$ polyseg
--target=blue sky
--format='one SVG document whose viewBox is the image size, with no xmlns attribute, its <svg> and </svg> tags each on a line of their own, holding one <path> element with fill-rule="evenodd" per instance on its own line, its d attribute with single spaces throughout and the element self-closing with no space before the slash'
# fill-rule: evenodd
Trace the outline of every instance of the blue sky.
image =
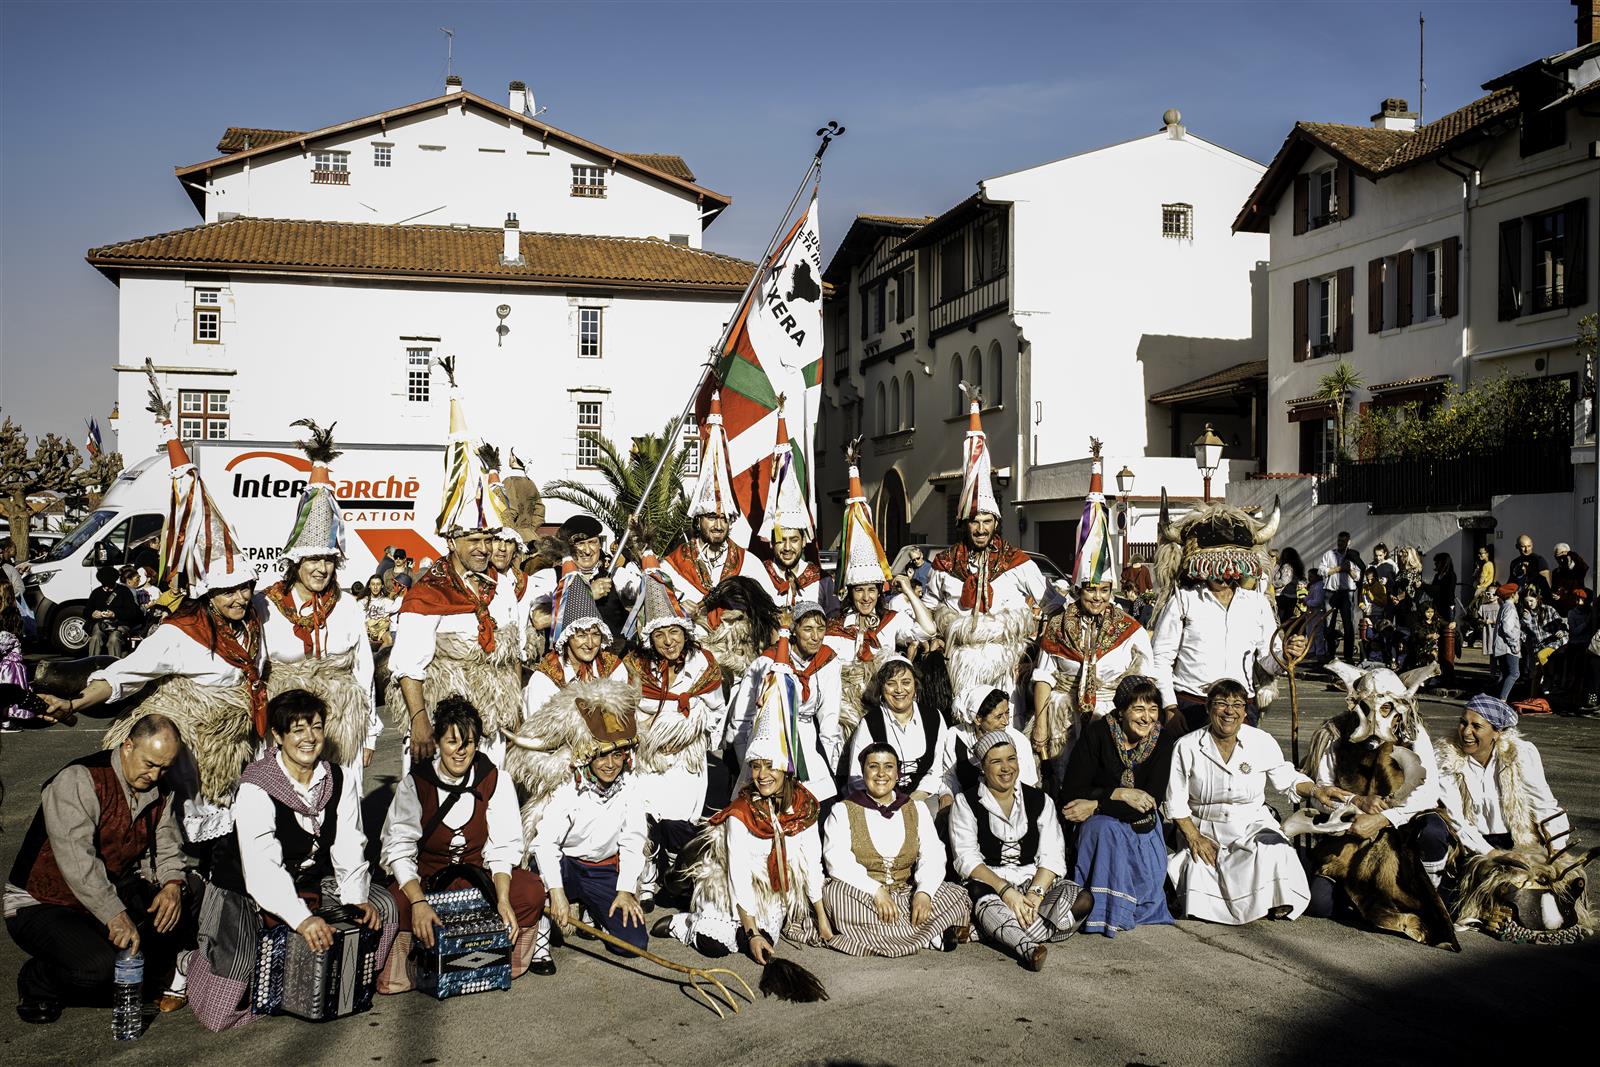
<svg viewBox="0 0 1600 1067">
<path fill-rule="evenodd" d="M 1485 79 L 1575 43 L 1569 0 L 1498 2 L 1210 2 L 934 3 L 928 2 L 518 3 L 348 2 L 38 3 L 0 1 L 0 406 L 32 431 L 82 435 L 82 418 L 110 410 L 116 354 L 116 289 L 82 261 L 88 247 L 195 224 L 199 219 L 171 168 L 209 158 L 226 125 L 312 129 L 437 95 L 446 72 L 443 25 L 455 29 L 455 68 L 469 89 L 500 100 L 510 79 L 528 80 L 550 123 L 616 149 L 682 153 L 704 183 L 736 201 L 706 234 L 707 247 L 751 257 L 758 255 L 828 118 L 849 128 L 828 155 L 823 190 L 824 245 L 831 251 L 854 213 L 936 214 L 970 193 L 977 179 L 1155 130 L 1166 107 L 1179 107 L 1191 132 L 1266 162 L 1297 118 L 1364 123 L 1386 95 L 1417 101 L 1417 11 L 1427 16 L 1427 119 L 1471 101 Z"/>
</svg>

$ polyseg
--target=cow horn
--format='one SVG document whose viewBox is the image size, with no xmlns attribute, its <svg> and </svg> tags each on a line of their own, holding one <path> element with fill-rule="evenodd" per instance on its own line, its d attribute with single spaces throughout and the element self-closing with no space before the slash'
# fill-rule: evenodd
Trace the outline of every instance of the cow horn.
<svg viewBox="0 0 1600 1067">
<path fill-rule="evenodd" d="M 1268 545 L 1276 534 L 1281 522 L 1281 503 L 1279 498 L 1275 493 L 1272 509 L 1263 523 L 1256 531 L 1254 539 L 1256 545 L 1261 546 Z"/>
<path fill-rule="evenodd" d="M 1164 484 L 1161 488 L 1160 505 L 1157 530 L 1158 540 L 1163 542 L 1171 539 L 1170 534 L 1171 521 L 1168 494 Z"/>
</svg>

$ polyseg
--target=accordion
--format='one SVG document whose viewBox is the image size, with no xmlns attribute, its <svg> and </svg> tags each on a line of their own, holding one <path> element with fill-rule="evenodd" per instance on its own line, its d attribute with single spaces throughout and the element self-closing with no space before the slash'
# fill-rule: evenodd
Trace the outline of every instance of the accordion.
<svg viewBox="0 0 1600 1067">
<path fill-rule="evenodd" d="M 443 924 L 435 929 L 435 944 L 431 949 L 418 943 L 412 949 L 416 988 L 439 1000 L 496 989 L 509 990 L 511 986 L 511 963 L 512 941 L 505 923 L 476 887 L 426 893 L 426 898 Z"/>
<path fill-rule="evenodd" d="M 334 940 L 331 948 L 320 952 L 313 951 L 302 936 L 285 924 L 261 930 L 257 963 L 251 991 L 251 1008 L 254 1015 L 287 1014 L 311 1021 L 325 1021 L 370 1010 L 376 986 L 379 933 L 345 921 L 330 922 Z"/>
</svg>

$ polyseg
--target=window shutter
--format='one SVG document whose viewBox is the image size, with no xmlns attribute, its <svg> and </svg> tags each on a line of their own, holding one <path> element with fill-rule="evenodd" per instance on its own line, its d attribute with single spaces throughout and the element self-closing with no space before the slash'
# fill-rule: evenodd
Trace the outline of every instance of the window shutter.
<svg viewBox="0 0 1600 1067">
<path fill-rule="evenodd" d="M 869 334 L 870 306 L 869 307 L 870 290 L 863 287 L 860 291 L 861 313 L 861 322 L 859 332 L 860 339 L 865 341 Z"/>
<path fill-rule="evenodd" d="M 1335 186 L 1338 203 L 1337 217 L 1341 220 L 1350 218 L 1353 213 L 1353 169 L 1348 163 L 1341 163 L 1337 165 L 1335 176 Z"/>
<path fill-rule="evenodd" d="M 1564 286 L 1564 307 L 1576 307 L 1588 302 L 1587 273 L 1586 200 L 1578 200 L 1565 205 L 1564 248 L 1565 275 Z"/>
<path fill-rule="evenodd" d="M 1352 301 L 1355 274 L 1354 267 L 1347 267 L 1337 271 L 1336 290 L 1336 302 L 1337 308 L 1335 342 L 1335 351 L 1339 353 L 1347 353 L 1353 350 L 1353 334 Z"/>
<path fill-rule="evenodd" d="M 1368 317 L 1368 333 L 1379 333 L 1384 329 L 1383 312 L 1384 307 L 1383 292 L 1384 259 L 1378 258 L 1369 261 L 1367 285 Z"/>
<path fill-rule="evenodd" d="M 1522 279 L 1522 220 L 1518 218 L 1501 222 L 1499 230 L 1499 321 L 1515 320 L 1520 314 L 1522 303 L 1521 283 Z"/>
<path fill-rule="evenodd" d="M 1442 244 L 1441 287 L 1439 303 L 1440 315 L 1445 318 L 1455 317 L 1459 312 L 1459 271 L 1460 237 L 1448 237 Z"/>
<path fill-rule="evenodd" d="M 1308 229 L 1309 197 L 1309 174 L 1301 173 L 1294 176 L 1294 204 L 1293 235 L 1303 235 Z"/>
<path fill-rule="evenodd" d="M 1294 362 L 1304 361 L 1308 355 L 1308 321 L 1309 279 L 1302 279 L 1293 283 L 1293 316 L 1294 332 L 1292 357 Z"/>
<path fill-rule="evenodd" d="M 1403 327 L 1412 324 L 1413 300 L 1413 251 L 1404 249 L 1397 255 L 1396 326 Z"/>
</svg>

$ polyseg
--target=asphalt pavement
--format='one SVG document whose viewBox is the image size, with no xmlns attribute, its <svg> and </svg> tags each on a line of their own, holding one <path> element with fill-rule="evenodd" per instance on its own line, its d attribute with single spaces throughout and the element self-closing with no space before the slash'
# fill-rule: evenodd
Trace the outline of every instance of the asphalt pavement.
<svg viewBox="0 0 1600 1067">
<path fill-rule="evenodd" d="M 584 941 L 557 951 L 557 977 L 524 976 L 509 990 L 437 1002 L 418 994 L 379 997 L 371 1013 L 320 1025 L 285 1017 L 261 1020 L 230 1033 L 209 1035 L 187 1011 L 157 1018 L 137 1043 L 113 1043 L 108 1010 L 71 1009 L 53 1026 L 25 1026 L 10 1009 L 20 952 L 0 937 L 0 1061 L 10 1064 L 414 1064 L 859 1063 L 866 1064 L 1021 1063 L 1150 1065 L 1414 1063 L 1509 1053 L 1519 1059 L 1593 1055 L 1587 1027 L 1600 968 L 1600 938 L 1568 947 L 1516 946 L 1468 931 L 1457 954 L 1327 919 L 1227 927 L 1189 920 L 1108 938 L 1082 936 L 1052 947 L 1043 973 L 1032 974 L 981 943 L 896 961 L 851 958 L 821 948 L 794 955 L 820 976 L 831 996 L 824 1004 L 796 1005 L 760 998 L 721 1021 L 669 974 L 649 964 L 618 961 Z M 0 809 L 0 870 L 8 870 L 45 777 L 96 745 L 101 725 L 83 721 L 77 727 L 4 735 L 0 767 L 6 790 Z M 1552 787 L 1585 842 L 1600 838 L 1600 720 L 1545 716 L 1525 719 L 1522 730 L 1541 750 Z M 1343 701 L 1320 679 L 1302 685 L 1302 743 Z M 398 748 L 390 736 L 368 778 L 378 806 L 398 771 Z M 1423 711 L 1435 737 L 1453 728 L 1460 701 L 1429 697 Z M 1288 702 L 1282 697 L 1263 724 L 1288 745 Z M 704 962 L 675 941 L 653 943 L 665 957 L 689 964 Z M 757 987 L 758 970 L 746 960 L 724 961 Z"/>
</svg>

